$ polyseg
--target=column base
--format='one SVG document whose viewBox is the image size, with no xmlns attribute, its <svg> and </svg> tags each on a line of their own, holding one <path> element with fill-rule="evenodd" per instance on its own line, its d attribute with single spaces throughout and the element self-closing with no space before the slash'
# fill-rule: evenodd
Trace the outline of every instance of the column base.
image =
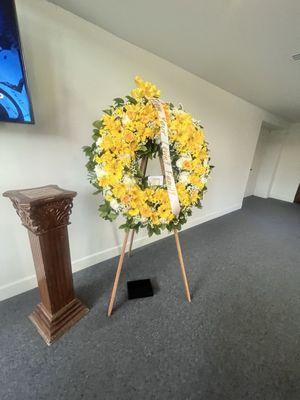
<svg viewBox="0 0 300 400">
<path fill-rule="evenodd" d="M 45 341 L 47 345 L 52 345 L 50 344 L 61 336 L 79 320 L 88 313 L 89 309 L 82 304 L 80 300 L 75 298 L 55 314 L 51 315 L 45 308 L 42 303 L 38 304 L 35 310 L 30 314 L 29 318 L 36 327 L 38 331 Z"/>
</svg>

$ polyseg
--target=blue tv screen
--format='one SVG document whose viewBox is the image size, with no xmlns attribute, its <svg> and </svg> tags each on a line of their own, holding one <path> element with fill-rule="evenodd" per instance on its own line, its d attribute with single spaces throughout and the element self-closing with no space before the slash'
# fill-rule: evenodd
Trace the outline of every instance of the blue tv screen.
<svg viewBox="0 0 300 400">
<path fill-rule="evenodd" d="M 29 123 L 34 123 L 34 119 L 32 107 L 27 84 L 25 67 L 24 65 L 20 40 L 16 11 L 14 0 L 0 0 L 0 121 L 8 122 Z"/>
</svg>

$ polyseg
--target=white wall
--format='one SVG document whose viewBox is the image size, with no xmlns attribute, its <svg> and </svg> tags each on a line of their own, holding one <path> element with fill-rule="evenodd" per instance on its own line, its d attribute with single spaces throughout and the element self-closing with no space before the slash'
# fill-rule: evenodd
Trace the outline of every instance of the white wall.
<svg viewBox="0 0 300 400">
<path fill-rule="evenodd" d="M 271 190 L 270 197 L 292 202 L 293 201 L 298 187 L 300 183 L 300 124 L 293 124 L 285 138 L 279 161 L 274 178 Z"/>
<path fill-rule="evenodd" d="M 260 146 L 261 154 L 255 186 L 254 191 L 254 195 L 268 199 L 274 176 L 278 163 L 282 147 L 283 137 L 283 132 L 275 130 L 271 131 L 267 129 L 262 131 L 260 137 Z"/>
<path fill-rule="evenodd" d="M 266 144 L 265 138 L 265 134 L 269 133 L 271 131 L 263 125 L 262 125 L 258 139 L 253 159 L 249 173 L 249 175 L 245 193 L 245 197 L 252 195 L 254 195 L 257 179 L 259 173 L 262 160 L 264 154 L 265 142 Z"/>
<path fill-rule="evenodd" d="M 136 74 L 154 82 L 161 88 L 163 97 L 176 103 L 180 102 L 197 118 L 201 118 L 206 130 L 211 149 L 212 161 L 215 167 L 204 203 L 204 210 L 196 210 L 187 227 L 240 208 L 259 131 L 263 120 L 276 124 L 285 124 L 274 116 L 232 95 L 164 60 L 132 45 L 77 17 L 43 0 L 16 0 L 20 27 L 37 125 L 31 126 L 11 124 L 0 124 L 0 192 L 10 189 L 28 188 L 52 183 L 77 191 L 69 232 L 74 271 L 80 269 L 117 254 L 122 237 L 116 225 L 99 219 L 97 213 L 99 199 L 91 194 L 93 190 L 88 182 L 84 165 L 86 161 L 80 148 L 90 142 L 91 122 L 99 116 L 100 110 L 106 107 L 114 97 L 125 95 L 130 91 Z M 0 298 L 6 298 L 36 285 L 32 260 L 26 230 L 22 227 L 9 199 L 0 198 L 0 222 Z M 149 239 L 140 237 L 137 246 L 146 243 Z"/>
<path fill-rule="evenodd" d="M 269 197 L 290 202 L 293 202 L 297 190 L 300 183 L 300 124 L 291 124 L 288 130 L 283 131 L 273 130 L 263 125 L 259 136 L 251 168 L 245 193 L 245 196 L 253 195 L 265 198 Z"/>
</svg>

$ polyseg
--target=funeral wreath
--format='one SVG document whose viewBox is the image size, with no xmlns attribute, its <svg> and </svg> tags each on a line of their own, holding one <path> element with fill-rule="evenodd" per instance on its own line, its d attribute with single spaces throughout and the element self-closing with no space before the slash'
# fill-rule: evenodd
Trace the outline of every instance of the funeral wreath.
<svg viewBox="0 0 300 400">
<path fill-rule="evenodd" d="M 154 84 L 144 81 L 139 77 L 135 77 L 136 86 L 126 98 L 115 98 L 112 105 L 105 110 L 99 120 L 95 121 L 91 145 L 83 148 L 88 160 L 87 166 L 90 182 L 98 190 L 94 193 L 102 193 L 102 200 L 99 208 L 100 216 L 111 221 L 116 219 L 119 214 L 125 217 L 125 222 L 120 228 L 137 231 L 141 228 L 146 227 L 149 235 L 160 234 L 163 229 L 171 230 L 176 229 L 180 230 L 195 206 L 200 208 L 208 177 L 211 171 L 209 152 L 202 125 L 180 106 L 160 100 L 160 92 Z M 171 172 L 164 180 L 153 185 L 142 171 L 143 159 L 161 157 L 164 166 L 168 169 L 168 159 Z"/>
</svg>

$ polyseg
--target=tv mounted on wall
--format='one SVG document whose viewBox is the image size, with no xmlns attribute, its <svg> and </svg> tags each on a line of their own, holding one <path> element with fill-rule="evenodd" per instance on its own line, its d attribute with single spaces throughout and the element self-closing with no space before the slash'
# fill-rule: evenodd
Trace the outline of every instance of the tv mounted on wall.
<svg viewBox="0 0 300 400">
<path fill-rule="evenodd" d="M 29 123 L 34 123 L 33 111 L 28 88 L 24 63 L 23 59 L 15 4 L 14 0 L 0 0 L 0 121 L 8 122 Z"/>
</svg>

